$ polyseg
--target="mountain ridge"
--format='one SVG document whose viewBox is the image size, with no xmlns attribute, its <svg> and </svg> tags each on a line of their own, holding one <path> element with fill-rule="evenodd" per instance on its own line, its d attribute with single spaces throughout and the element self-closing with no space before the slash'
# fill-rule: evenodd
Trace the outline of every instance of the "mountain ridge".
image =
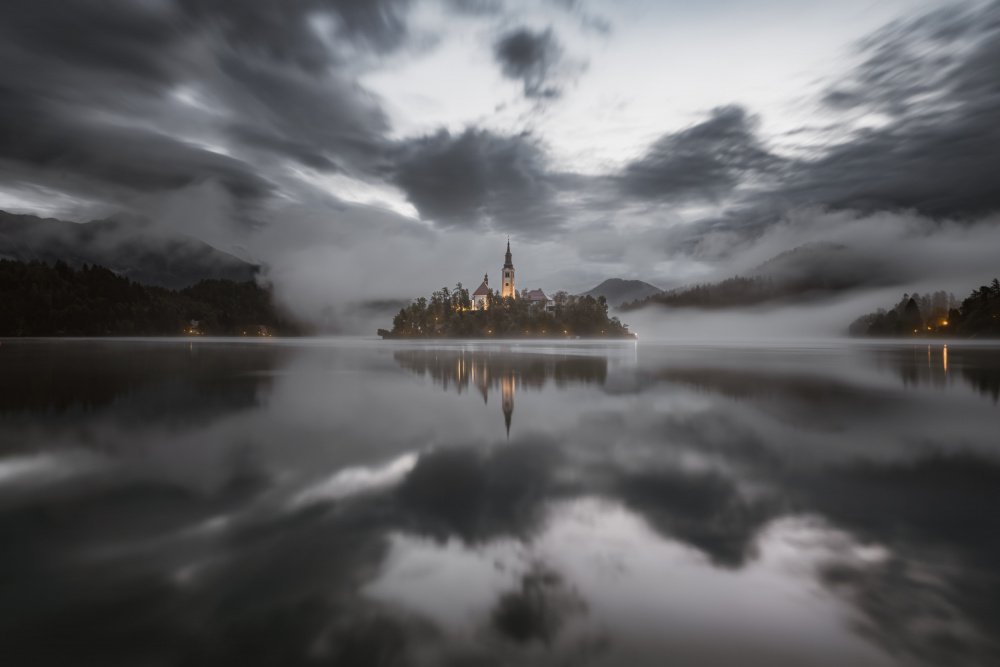
<svg viewBox="0 0 1000 667">
<path fill-rule="evenodd" d="M 643 281 L 637 280 L 629 280 L 618 278 L 609 278 L 590 290 L 583 292 L 578 296 L 592 296 L 596 298 L 604 295 L 609 305 L 615 307 L 637 300 L 641 300 L 662 293 L 663 290 Z"/>
<path fill-rule="evenodd" d="M 0 258 L 22 261 L 40 261 L 52 265 L 61 260 L 77 270 L 86 264 L 104 266 L 117 274 L 139 283 L 177 289 L 187 287 L 205 279 L 226 279 L 241 283 L 254 279 L 261 268 L 191 236 L 154 231 L 148 222 L 140 220 L 129 221 L 113 218 L 78 223 L 26 214 L 16 214 L 0 210 Z"/>
</svg>

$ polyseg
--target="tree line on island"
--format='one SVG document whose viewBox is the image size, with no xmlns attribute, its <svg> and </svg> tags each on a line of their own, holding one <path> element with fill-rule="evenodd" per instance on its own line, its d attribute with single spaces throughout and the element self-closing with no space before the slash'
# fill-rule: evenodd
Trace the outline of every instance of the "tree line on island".
<svg viewBox="0 0 1000 667">
<path fill-rule="evenodd" d="M 977 338 L 1000 337 L 1000 280 L 994 278 L 992 282 L 975 290 L 959 304 L 953 294 L 947 294 L 943 291 L 932 294 L 904 294 L 901 300 L 889 309 L 880 308 L 875 312 L 863 315 L 855 320 L 848 329 L 850 335 L 861 337 L 954 337 Z"/>
<path fill-rule="evenodd" d="M 0 260 L 0 336 L 100 336 L 197 335 L 246 336 L 297 335 L 302 332 L 299 326 L 278 312 L 270 292 L 253 281 L 238 282 L 226 279 L 207 279 L 180 290 L 138 284 L 101 266 L 85 264 L 78 270 L 59 260 L 52 266 L 40 261 L 26 262 Z"/>
<path fill-rule="evenodd" d="M 607 300 L 603 297 L 571 297 L 561 290 L 553 296 L 554 310 L 547 310 L 544 302 L 533 303 L 528 299 L 527 290 L 523 290 L 519 298 L 501 296 L 493 290 L 487 295 L 485 308 L 473 310 L 469 290 L 458 283 L 453 291 L 445 287 L 433 293 L 430 298 L 420 297 L 404 308 L 393 319 L 392 330 L 378 329 L 377 333 L 384 338 L 490 338 L 539 337 L 563 338 L 567 336 L 621 338 L 634 336 L 617 317 L 609 317 Z"/>
</svg>

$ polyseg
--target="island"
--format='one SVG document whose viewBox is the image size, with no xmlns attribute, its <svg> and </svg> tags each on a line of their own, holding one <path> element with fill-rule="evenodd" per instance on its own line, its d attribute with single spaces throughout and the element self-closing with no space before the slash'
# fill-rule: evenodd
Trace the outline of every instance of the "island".
<svg viewBox="0 0 1000 667">
<path fill-rule="evenodd" d="M 609 317 L 606 297 L 571 296 L 559 291 L 551 299 L 542 289 L 515 291 L 515 273 L 508 239 L 504 265 L 501 269 L 502 288 L 498 291 L 490 289 L 488 273 L 481 284 L 472 294 L 459 282 L 452 291 L 445 287 L 432 293 L 431 298 L 419 297 L 393 317 L 392 330 L 378 329 L 377 334 L 385 339 L 420 338 L 636 338 L 617 317 Z"/>
</svg>

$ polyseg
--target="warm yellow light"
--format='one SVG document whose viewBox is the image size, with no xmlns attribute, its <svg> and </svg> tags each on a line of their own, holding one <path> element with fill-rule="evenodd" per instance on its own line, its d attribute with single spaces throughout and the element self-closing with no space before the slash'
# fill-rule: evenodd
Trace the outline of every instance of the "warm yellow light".
<svg viewBox="0 0 1000 667">
<path fill-rule="evenodd" d="M 943 321 L 942 325 L 943 324 L 944 325 L 948 325 L 948 322 L 947 321 Z"/>
</svg>

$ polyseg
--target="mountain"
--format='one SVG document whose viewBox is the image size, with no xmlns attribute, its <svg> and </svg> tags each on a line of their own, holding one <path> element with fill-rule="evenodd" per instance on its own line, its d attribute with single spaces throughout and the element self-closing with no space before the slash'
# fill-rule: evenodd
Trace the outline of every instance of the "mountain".
<svg viewBox="0 0 1000 667">
<path fill-rule="evenodd" d="M 715 282 L 682 287 L 650 296 L 638 301 L 626 304 L 626 310 L 657 304 L 670 307 L 725 308 L 737 308 L 772 302 L 799 302 L 825 298 L 866 287 L 884 287 L 900 283 L 914 268 L 883 255 L 877 250 L 858 248 L 827 242 L 817 242 L 802 245 L 773 257 L 743 276 L 737 275 Z"/>
<path fill-rule="evenodd" d="M 0 211 L 0 258 L 21 261 L 42 261 L 51 265 L 60 260 L 77 269 L 85 264 L 105 266 L 117 274 L 138 283 L 177 289 L 192 285 L 203 279 L 225 279 L 241 282 L 252 280 L 260 268 L 189 236 L 155 230 L 148 221 L 112 218 L 84 223 L 76 223 L 28 215 L 19 215 Z"/>
<path fill-rule="evenodd" d="M 597 297 L 605 296 L 609 305 L 616 307 L 621 304 L 644 299 L 662 293 L 661 289 L 640 280 L 627 280 L 616 278 L 606 280 L 596 287 L 580 295 Z"/>
</svg>

